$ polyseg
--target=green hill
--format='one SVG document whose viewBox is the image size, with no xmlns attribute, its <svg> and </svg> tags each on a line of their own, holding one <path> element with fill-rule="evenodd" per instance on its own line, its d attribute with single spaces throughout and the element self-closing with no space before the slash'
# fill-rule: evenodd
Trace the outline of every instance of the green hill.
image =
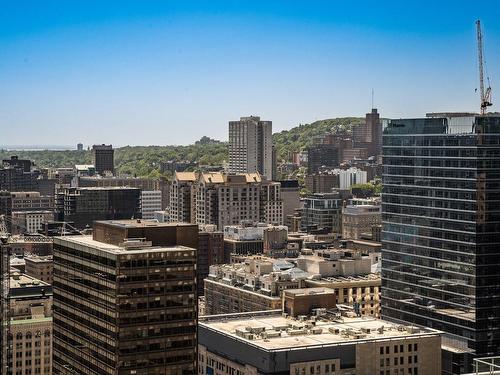
<svg viewBox="0 0 500 375">
<path fill-rule="evenodd" d="M 117 148 L 115 152 L 115 163 L 118 173 L 142 176 L 156 177 L 160 175 L 159 168 L 160 161 L 173 160 L 193 160 L 203 165 L 219 165 L 228 159 L 227 143 L 214 141 L 204 137 L 194 144 L 185 146 L 129 146 Z M 341 118 L 321 120 L 308 124 L 302 124 L 289 130 L 282 131 L 273 135 L 274 142 L 276 146 L 279 160 L 286 160 L 288 152 L 300 151 L 312 144 L 314 137 L 329 133 L 334 133 L 341 130 L 350 130 L 352 124 L 364 123 L 364 118 L 348 117 Z M 71 167 L 76 164 L 86 164 L 91 163 L 91 151 L 78 151 L 74 150 L 62 151 L 41 150 L 33 151 L 12 151 L 0 150 L 0 159 L 8 158 L 12 155 L 17 155 L 21 158 L 31 159 L 41 168 Z"/>
<path fill-rule="evenodd" d="M 273 139 L 276 146 L 279 160 L 284 160 L 289 152 L 297 152 L 303 150 L 314 142 L 314 138 L 329 133 L 336 133 L 340 131 L 351 130 L 352 125 L 361 124 L 365 123 L 365 118 L 351 117 L 340 118 L 319 120 L 309 124 L 302 124 L 289 130 L 282 131 L 273 135 Z"/>
</svg>

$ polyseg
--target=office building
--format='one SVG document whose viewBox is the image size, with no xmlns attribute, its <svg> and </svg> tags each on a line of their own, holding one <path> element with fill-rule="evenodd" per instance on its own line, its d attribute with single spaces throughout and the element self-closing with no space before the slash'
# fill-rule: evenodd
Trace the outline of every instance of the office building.
<svg viewBox="0 0 500 375">
<path fill-rule="evenodd" d="M 366 113 L 366 119 L 364 124 L 357 125 L 352 128 L 354 144 L 356 148 L 366 148 L 368 156 L 377 156 L 382 154 L 382 126 L 379 113 L 378 113 L 376 108 L 373 108 L 370 113 Z"/>
<path fill-rule="evenodd" d="M 383 218 L 382 243 L 382 314 L 387 319 L 436 328 L 446 333 L 443 339 L 443 374 L 456 374 L 471 371 L 472 357 L 498 355 L 500 348 L 500 299 L 497 271 L 500 266 L 498 246 L 500 216 L 497 209 L 498 179 L 500 172 L 500 117 L 496 115 L 442 114 L 424 118 L 391 120 L 383 132 L 384 163 L 382 204 Z"/>
<path fill-rule="evenodd" d="M 317 193 L 315 194 L 310 194 L 304 198 L 304 205 L 301 211 L 301 231 L 306 232 L 323 229 L 327 232 L 341 234 L 342 214 L 342 200 L 338 193 Z"/>
<path fill-rule="evenodd" d="M 345 239 L 360 239 L 367 234 L 372 235 L 372 227 L 380 225 L 382 217 L 380 205 L 348 205 L 343 209 L 342 218 L 342 237 Z"/>
<path fill-rule="evenodd" d="M 0 191 L 5 190 L 10 192 L 25 191 L 36 191 L 38 188 L 38 180 L 39 172 L 33 168 L 33 163 L 29 160 L 20 159 L 16 156 L 13 156 L 9 159 L 3 160 L 0 170 Z"/>
<path fill-rule="evenodd" d="M 9 350 L 4 345 L 1 349 L 7 353 L 9 367 L 8 374 L 33 374 L 48 375 L 52 374 L 52 287 L 46 283 L 30 276 L 14 272 L 10 277 L 9 307 L 10 311 L 9 317 L 10 321 L 8 325 L 10 341 Z"/>
<path fill-rule="evenodd" d="M 84 145 L 82 143 L 78 143 L 77 146 L 77 151 L 83 151 L 83 149 Z"/>
<path fill-rule="evenodd" d="M 281 195 L 283 210 L 283 221 L 289 215 L 293 215 L 295 211 L 301 207 L 300 200 L 300 188 L 298 180 L 283 180 L 279 181 L 280 185 Z"/>
<path fill-rule="evenodd" d="M 199 375 L 239 374 L 244 375 L 256 374 L 329 375 L 369 375 L 388 374 L 437 375 L 441 374 L 441 358 L 436 356 L 441 344 L 441 333 L 433 329 L 399 325 L 373 318 L 362 318 L 349 315 L 341 315 L 326 309 L 320 309 L 296 318 L 282 316 L 281 310 L 201 317 L 199 324 Z"/>
<path fill-rule="evenodd" d="M 56 199 L 56 212 L 57 220 L 69 222 L 73 222 L 75 227 L 79 229 L 83 229 L 87 227 L 91 227 L 93 222 L 97 220 L 115 220 L 137 218 L 141 218 L 141 190 L 137 188 L 119 187 L 92 187 L 90 188 L 67 188 L 58 193 Z"/>
<path fill-rule="evenodd" d="M 92 150 L 92 163 L 95 167 L 95 171 L 102 176 L 109 175 L 109 174 L 114 175 L 115 170 L 114 167 L 114 149 L 111 145 L 100 144 L 102 145 L 93 145 Z"/>
<path fill-rule="evenodd" d="M 141 190 L 141 214 L 143 219 L 154 219 L 155 217 L 154 212 L 162 209 L 162 192 L 159 190 Z"/>
<path fill-rule="evenodd" d="M 72 187 L 133 187 L 149 191 L 161 191 L 162 203 L 161 211 L 163 210 L 169 205 L 170 193 L 169 194 L 170 183 L 163 177 L 155 179 L 148 178 L 128 177 L 116 177 L 90 176 L 92 177 L 84 176 L 78 176 L 72 179 Z"/>
<path fill-rule="evenodd" d="M 271 181 L 274 178 L 273 171 L 273 152 L 272 125 L 272 121 L 262 121 L 260 117 L 252 116 L 248 117 L 241 117 L 239 121 L 229 121 L 229 174 L 259 173 Z"/>
<path fill-rule="evenodd" d="M 123 220 L 95 222 L 93 236 L 69 236 L 54 238 L 54 374 L 138 374 L 196 374 L 197 310 L 196 283 L 196 248 L 198 244 L 198 229 L 196 225 L 163 224 L 140 220 Z"/>
<path fill-rule="evenodd" d="M 307 174 L 309 175 L 318 173 L 321 168 L 336 168 L 340 165 L 339 154 L 339 150 L 337 145 L 331 144 L 315 144 L 307 148 L 308 149 Z"/>
</svg>

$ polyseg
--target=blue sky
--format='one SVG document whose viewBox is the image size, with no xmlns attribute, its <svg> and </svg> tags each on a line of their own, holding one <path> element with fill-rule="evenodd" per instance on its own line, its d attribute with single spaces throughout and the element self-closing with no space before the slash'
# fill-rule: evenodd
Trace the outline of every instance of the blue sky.
<svg viewBox="0 0 500 375">
<path fill-rule="evenodd" d="M 37 1 L 3 1 L 0 17 L 0 144 L 76 144 L 111 143 L 115 145 L 188 144 L 204 135 L 227 140 L 227 121 L 251 114 L 273 121 L 275 131 L 323 118 L 364 115 L 371 108 L 371 89 L 375 89 L 375 105 L 384 117 L 421 116 L 430 111 L 477 111 L 479 100 L 474 90 L 478 86 L 475 21 L 479 17 L 483 23 L 487 69 L 492 81 L 494 102 L 500 87 L 500 2 L 432 1 L 243 1 L 146 1 Z"/>
</svg>

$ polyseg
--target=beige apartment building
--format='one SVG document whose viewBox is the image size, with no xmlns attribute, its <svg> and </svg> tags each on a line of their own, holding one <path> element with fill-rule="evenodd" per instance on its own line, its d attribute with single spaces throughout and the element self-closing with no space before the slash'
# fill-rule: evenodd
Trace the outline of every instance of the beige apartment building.
<svg viewBox="0 0 500 375">
<path fill-rule="evenodd" d="M 170 222 L 189 222 L 204 225 L 216 225 L 220 231 L 227 225 L 238 225 L 243 221 L 260 222 L 280 225 L 283 221 L 283 205 L 281 197 L 281 183 L 264 180 L 259 173 L 250 173 L 235 175 L 230 175 L 218 172 L 208 173 L 184 172 L 175 172 L 170 193 Z"/>
<path fill-rule="evenodd" d="M 53 255 L 43 256 L 33 255 L 29 255 L 24 257 L 25 263 L 25 273 L 30 276 L 47 283 L 48 284 L 52 285 L 53 277 Z"/>
<path fill-rule="evenodd" d="M 353 239 L 357 240 L 367 235 L 372 236 L 372 227 L 380 225 L 382 220 L 381 207 L 380 205 L 347 205 L 342 212 L 342 237 L 345 239 Z"/>
<path fill-rule="evenodd" d="M 11 375 L 23 375 L 27 374 L 46 375 L 52 374 L 52 293 L 51 286 L 30 276 L 15 272 L 10 276 L 10 319 L 9 326 L 12 349 L 8 359 L 11 369 Z"/>
</svg>

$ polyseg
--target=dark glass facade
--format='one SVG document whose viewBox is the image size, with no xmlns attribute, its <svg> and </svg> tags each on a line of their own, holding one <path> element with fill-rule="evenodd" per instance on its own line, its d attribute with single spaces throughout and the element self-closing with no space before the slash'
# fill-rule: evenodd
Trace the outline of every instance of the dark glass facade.
<svg viewBox="0 0 500 375">
<path fill-rule="evenodd" d="M 182 246 L 166 247 L 124 248 L 93 240 L 88 236 L 57 237 L 54 242 L 54 313 L 53 374 L 124 375 L 128 374 L 145 375 L 192 375 L 196 373 L 197 323 L 196 273 L 196 249 Z"/>
<path fill-rule="evenodd" d="M 455 363 L 444 369 L 443 373 L 456 373 L 469 369 L 470 357 L 496 355 L 500 354 L 500 279 L 498 272 L 500 265 L 500 117 L 490 116 L 462 117 L 391 120 L 383 131 L 383 171 L 382 294 L 382 314 L 384 318 L 408 322 L 441 330 L 446 332 L 445 345 L 456 347 L 461 356 L 449 355 Z"/>
</svg>

